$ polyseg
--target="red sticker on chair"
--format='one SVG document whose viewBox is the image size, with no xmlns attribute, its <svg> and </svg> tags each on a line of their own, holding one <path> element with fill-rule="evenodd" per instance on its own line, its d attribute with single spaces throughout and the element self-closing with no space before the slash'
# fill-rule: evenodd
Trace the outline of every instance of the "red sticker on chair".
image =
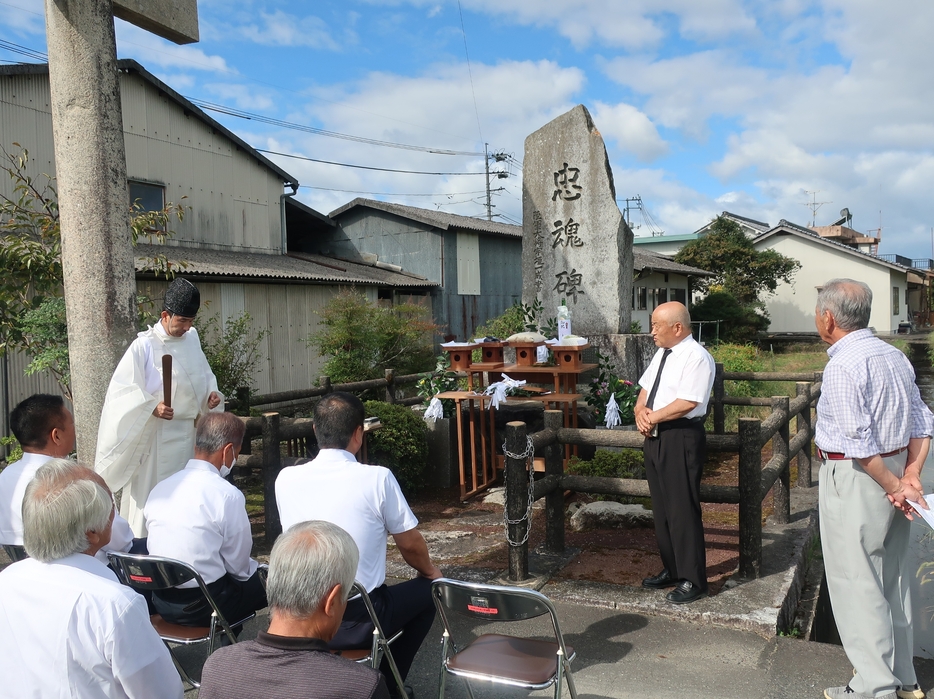
<svg viewBox="0 0 934 699">
<path fill-rule="evenodd" d="M 151 577 L 139 575 L 129 575 L 130 579 L 136 582 L 147 583 L 151 583 L 154 581 Z"/>
<path fill-rule="evenodd" d="M 466 608 L 470 611 L 483 614 L 497 614 L 499 610 L 495 608 L 476 606 L 477 605 L 468 604 Z"/>
</svg>

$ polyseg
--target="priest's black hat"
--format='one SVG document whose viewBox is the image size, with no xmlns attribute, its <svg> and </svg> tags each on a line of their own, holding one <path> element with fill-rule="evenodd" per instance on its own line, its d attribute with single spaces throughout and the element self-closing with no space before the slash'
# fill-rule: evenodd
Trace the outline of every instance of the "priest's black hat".
<svg viewBox="0 0 934 699">
<path fill-rule="evenodd" d="M 192 318 L 197 314 L 200 306 L 200 293 L 197 287 L 187 279 L 177 277 L 167 288 L 163 305 L 163 309 L 175 315 Z"/>
</svg>

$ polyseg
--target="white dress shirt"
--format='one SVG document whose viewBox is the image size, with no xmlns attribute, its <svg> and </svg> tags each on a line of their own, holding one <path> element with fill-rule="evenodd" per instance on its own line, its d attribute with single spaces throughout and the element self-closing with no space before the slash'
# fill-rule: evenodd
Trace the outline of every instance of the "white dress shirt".
<svg viewBox="0 0 934 699">
<path fill-rule="evenodd" d="M 33 479 L 37 470 L 45 463 L 55 457 L 44 454 L 25 452 L 21 459 L 7 466 L 0 474 L 0 544 L 11 544 L 23 546 L 22 504 L 28 483 Z M 106 551 L 128 552 L 133 542 L 133 534 L 127 521 L 116 512 L 111 531 L 111 542 L 95 555 L 102 563 L 107 564 Z"/>
<path fill-rule="evenodd" d="M 144 599 L 131 589 L 118 583 L 113 573 L 93 557 L 81 553 L 49 563 L 28 559 L 8 566 L 0 575 L 0 674 L 4 696 L 65 699 L 182 699 L 182 684 L 166 648 L 152 627 Z"/>
<path fill-rule="evenodd" d="M 387 535 L 403 533 L 417 527 L 418 521 L 408 505 L 395 477 L 387 468 L 359 463 L 350 452 L 339 449 L 322 449 L 312 462 L 282 469 L 276 481 L 275 492 L 283 530 L 297 523 L 310 520 L 324 520 L 335 524 L 346 530 L 357 544 L 360 555 L 356 578 L 369 592 L 384 583 L 387 551 Z"/>
<path fill-rule="evenodd" d="M 183 470 L 160 482 L 152 491 L 144 509 L 148 533 L 148 549 L 150 555 L 172 558 L 189 564 L 201 575 L 205 583 L 214 582 L 228 573 L 237 580 L 246 581 L 256 572 L 258 564 L 251 558 L 252 536 L 249 519 L 245 507 L 245 498 L 241 491 L 221 477 L 217 468 L 208 462 L 192 458 Z M 178 587 L 186 588 L 197 587 L 197 582 L 190 581 Z"/>
<path fill-rule="evenodd" d="M 655 396 L 653 410 L 660 410 L 678 399 L 698 403 L 695 407 L 683 417 L 688 418 L 702 417 L 706 414 L 714 379 L 715 363 L 709 352 L 689 335 L 674 347 L 665 364 L 657 392 Z M 639 380 L 639 386 L 648 393 L 653 386 L 664 351 L 660 347 L 648 367 Z"/>
</svg>

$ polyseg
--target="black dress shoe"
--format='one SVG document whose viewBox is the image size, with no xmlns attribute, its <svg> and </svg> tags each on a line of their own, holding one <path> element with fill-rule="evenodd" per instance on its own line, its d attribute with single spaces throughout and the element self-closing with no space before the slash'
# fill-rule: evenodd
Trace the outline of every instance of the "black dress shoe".
<svg viewBox="0 0 934 699">
<path fill-rule="evenodd" d="M 669 587 L 673 587 L 677 585 L 679 581 L 671 576 L 667 569 L 663 569 L 659 574 L 643 579 L 641 586 L 652 589 L 661 589 Z"/>
<path fill-rule="evenodd" d="M 702 597 L 707 595 L 707 590 L 701 588 L 686 580 L 678 582 L 676 589 L 670 592 L 666 595 L 666 599 L 675 604 L 684 604 L 692 602 Z"/>
</svg>

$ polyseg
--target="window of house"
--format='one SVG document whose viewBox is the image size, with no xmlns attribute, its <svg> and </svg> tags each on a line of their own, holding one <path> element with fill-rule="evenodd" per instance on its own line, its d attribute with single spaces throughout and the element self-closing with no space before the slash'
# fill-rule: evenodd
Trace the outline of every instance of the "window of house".
<svg viewBox="0 0 934 699">
<path fill-rule="evenodd" d="M 129 197 L 131 203 L 138 203 L 142 211 L 162 211 L 165 207 L 165 187 L 160 185 L 130 180 L 128 183 L 129 187 Z"/>
<path fill-rule="evenodd" d="M 679 302 L 685 305 L 687 305 L 686 289 L 678 288 L 671 288 L 669 291 L 669 299 L 672 301 Z"/>
<path fill-rule="evenodd" d="M 647 287 L 637 287 L 635 290 L 635 302 L 634 307 L 638 310 L 647 310 Z"/>
<path fill-rule="evenodd" d="M 668 288 L 655 288 L 650 290 L 649 291 L 649 300 L 651 304 L 650 308 L 654 310 L 657 306 L 667 302 L 668 300 Z"/>
<path fill-rule="evenodd" d="M 900 287 L 893 287 L 893 315 L 900 315 Z"/>
</svg>

